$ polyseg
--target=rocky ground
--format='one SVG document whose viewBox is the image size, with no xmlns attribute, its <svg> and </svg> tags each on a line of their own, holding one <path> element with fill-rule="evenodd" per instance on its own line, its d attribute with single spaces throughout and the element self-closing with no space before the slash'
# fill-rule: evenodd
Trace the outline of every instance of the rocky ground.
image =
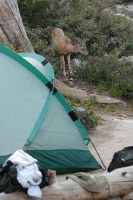
<svg viewBox="0 0 133 200">
<path fill-rule="evenodd" d="M 111 97 L 109 93 L 104 91 L 105 92 L 100 93 L 94 85 L 88 82 L 74 78 L 70 77 L 58 77 L 58 79 L 56 79 L 56 83 L 55 83 L 60 92 L 64 95 L 62 96 L 67 96 L 79 99 L 82 101 L 86 101 L 95 97 L 98 104 L 94 107 L 94 109 L 97 113 L 102 114 L 108 114 L 122 116 L 128 116 L 133 117 L 133 106 L 126 100 L 119 99 L 117 98 Z"/>
<path fill-rule="evenodd" d="M 94 129 L 90 131 L 89 130 L 89 134 L 91 141 L 88 146 L 89 149 L 96 159 L 101 165 L 103 169 L 107 169 L 113 157 L 114 153 L 121 150 L 125 147 L 129 146 L 133 146 L 133 108 L 127 101 L 123 101 L 123 100 L 110 97 L 108 93 L 106 92 L 102 93 L 102 94 L 98 92 L 95 86 L 82 80 L 76 80 L 78 79 L 60 77 L 59 79 L 58 88 L 64 95 L 68 96 L 72 96 L 78 98 L 83 101 L 84 100 L 90 99 L 91 95 L 93 94 L 98 95 L 100 100 L 95 108 L 95 112 L 101 116 L 102 121 L 101 125 L 99 125 Z M 117 197 L 115 197 L 110 199 L 108 200 L 121 200 L 121 198 Z M 67 92 L 65 94 L 65 90 L 66 88 Z"/>
<path fill-rule="evenodd" d="M 87 96 L 84 96 L 82 92 L 87 92 L 84 94 L 87 94 L 89 99 L 91 95 L 92 94 L 98 95 L 102 97 L 100 102 L 94 108 L 96 113 L 100 115 L 102 120 L 101 121 L 101 125 L 99 125 L 94 129 L 90 131 L 90 137 L 94 144 L 104 163 L 107 168 L 113 156 L 114 152 L 118 151 L 127 146 L 133 146 L 133 107 L 126 101 L 110 97 L 108 93 L 105 92 L 101 94 L 97 90 L 95 86 L 88 83 L 84 81 L 78 80 L 77 79 L 60 77 L 59 79 L 61 82 L 59 83 L 66 84 L 63 88 L 63 93 L 65 93 L 65 86 L 67 86 L 67 90 L 69 91 L 69 94 L 66 94 L 69 96 L 72 91 L 73 95 L 75 90 L 79 94 L 75 96 L 83 101 L 82 97 L 85 97 L 85 101 L 87 98 Z M 90 148 L 92 153 L 99 161 L 101 163 L 97 154 L 92 144 L 90 142 L 89 147 Z M 107 101 L 107 100 L 111 98 L 111 100 Z M 105 96 L 106 98 L 106 104 L 105 101 Z M 103 104 L 102 102 L 103 99 Z"/>
</svg>

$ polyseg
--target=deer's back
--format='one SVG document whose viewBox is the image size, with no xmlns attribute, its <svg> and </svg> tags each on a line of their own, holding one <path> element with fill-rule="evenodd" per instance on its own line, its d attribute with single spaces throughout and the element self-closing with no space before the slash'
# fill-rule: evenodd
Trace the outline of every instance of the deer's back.
<svg viewBox="0 0 133 200">
<path fill-rule="evenodd" d="M 57 46 L 58 48 L 58 50 L 60 54 L 64 54 L 65 52 L 66 47 L 68 43 L 71 44 L 71 39 L 66 36 L 65 35 L 62 29 L 58 28 L 57 28 L 53 30 L 52 33 L 52 40 L 53 44 Z"/>
<path fill-rule="evenodd" d="M 63 30 L 59 28 L 57 28 L 53 30 L 52 33 L 52 39 L 53 43 L 56 43 L 54 44 L 58 43 L 58 40 L 59 42 L 61 38 L 61 40 L 65 39 L 65 36 Z"/>
</svg>

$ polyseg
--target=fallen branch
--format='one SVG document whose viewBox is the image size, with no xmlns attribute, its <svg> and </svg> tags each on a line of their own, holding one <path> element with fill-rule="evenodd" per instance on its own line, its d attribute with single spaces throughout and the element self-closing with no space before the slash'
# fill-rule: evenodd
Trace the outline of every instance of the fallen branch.
<svg viewBox="0 0 133 200">
<path fill-rule="evenodd" d="M 98 193 L 95 193 L 89 192 L 81 187 L 78 183 L 75 182 L 70 179 L 66 180 L 64 176 L 61 180 L 57 180 L 56 183 L 50 186 L 43 189 L 43 196 L 41 200 L 45 199 L 46 200 L 96 200 L 104 200 L 110 198 L 108 197 L 113 197 L 118 196 L 123 197 L 127 195 L 133 191 L 133 166 L 117 169 L 113 171 L 110 173 L 106 173 L 102 174 L 107 178 L 108 184 L 106 188 L 102 191 Z M 21 192 L 17 192 L 15 193 L 9 194 L 0 197 L 0 200 L 25 200 L 32 199 L 29 197 L 25 194 Z M 37 200 L 37 198 L 34 199 Z"/>
</svg>

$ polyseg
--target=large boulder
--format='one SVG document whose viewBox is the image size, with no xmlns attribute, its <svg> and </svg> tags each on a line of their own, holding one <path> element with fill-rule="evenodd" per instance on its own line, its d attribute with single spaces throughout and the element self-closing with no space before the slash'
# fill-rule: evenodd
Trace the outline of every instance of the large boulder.
<svg viewBox="0 0 133 200">
<path fill-rule="evenodd" d="M 112 8 L 105 9 L 105 13 L 106 12 L 112 15 L 115 15 L 127 18 L 128 20 L 133 21 L 133 1 L 132 3 L 124 4 L 121 3 L 117 4 L 119 2 L 117 1 L 115 6 Z"/>
<path fill-rule="evenodd" d="M 132 62 L 133 64 L 133 56 L 129 56 L 127 57 L 125 56 L 119 59 L 120 60 L 124 60 L 128 62 Z"/>
<path fill-rule="evenodd" d="M 130 17 L 128 18 L 132 18 L 133 16 L 133 3 L 126 5 L 116 5 L 116 7 L 115 12 L 119 14 L 125 14 L 123 15 Z"/>
</svg>

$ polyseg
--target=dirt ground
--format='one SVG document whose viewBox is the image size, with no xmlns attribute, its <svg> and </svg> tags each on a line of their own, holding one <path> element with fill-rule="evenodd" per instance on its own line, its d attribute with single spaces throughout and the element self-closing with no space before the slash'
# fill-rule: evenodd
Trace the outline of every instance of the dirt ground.
<svg viewBox="0 0 133 200">
<path fill-rule="evenodd" d="M 97 127 L 91 134 L 90 132 L 90 137 L 101 158 L 103 162 L 106 167 L 107 168 L 112 159 L 114 152 L 116 152 L 128 146 L 133 146 L 133 118 L 128 116 L 121 117 L 119 116 L 107 115 L 105 114 L 101 116 L 103 120 L 102 125 L 98 126 Z M 90 141 L 89 148 L 90 150 L 95 157 L 99 162 L 102 166 L 102 164 L 93 146 Z"/>
<path fill-rule="evenodd" d="M 118 104 L 114 106 L 109 109 L 107 107 L 111 105 L 102 106 L 104 105 L 99 106 L 96 108 L 96 112 L 100 115 L 102 119 L 102 123 L 96 127 L 97 128 L 92 131 L 90 131 L 89 135 L 94 145 L 94 147 L 91 142 L 90 142 L 88 146 L 89 149 L 96 159 L 101 165 L 103 167 L 102 162 L 104 163 L 105 167 L 107 168 L 112 159 L 114 152 L 118 151 L 128 146 L 133 146 L 133 109 L 126 103 L 128 102 L 121 102 L 123 103 L 118 105 Z M 95 87 L 83 82 L 78 83 L 78 80 L 77 82 L 67 83 L 69 86 L 74 87 L 85 90 L 89 94 L 94 93 L 98 93 Z M 13 194 L 1 196 L 0 200 L 8 200 L 6 199 L 14 200 L 16 199 L 27 200 L 32 198 L 28 197 L 23 193 L 13 193 Z M 57 176 L 57 181 L 62 184 L 66 177 L 66 175 L 62 176 Z M 107 200 L 120 200 L 120 198 L 115 198 L 111 199 L 111 198 Z M 103 173 L 103 171 L 101 170 L 96 172 L 91 172 L 94 173 Z M 45 199 L 46 197 L 45 198 L 46 191 L 44 191 L 44 196 L 40 199 Z M 98 155 L 99 154 L 102 160 L 102 161 L 99 159 Z M 97 155 L 96 151 L 96 149 L 98 153 Z"/>
<path fill-rule="evenodd" d="M 133 146 L 133 107 L 126 101 L 122 100 L 120 104 L 112 105 L 110 104 L 106 105 L 100 104 L 95 107 L 95 112 L 101 116 L 102 121 L 101 125 L 98 125 L 95 130 L 91 131 L 89 135 L 96 149 L 96 150 L 95 150 L 93 146 L 90 142 L 88 147 L 92 153 L 99 162 L 102 166 L 102 164 L 96 152 L 96 151 L 97 150 L 104 164 L 107 168 L 113 157 L 114 152 L 116 152 L 128 146 Z M 99 93 L 95 86 L 91 84 L 77 79 L 69 78 L 61 78 L 58 80 L 60 80 L 65 83 L 72 88 L 77 88 L 82 89 L 82 90 L 87 92 L 87 94 L 93 94 L 104 95 L 102 94 L 109 96 L 108 92 Z"/>
<path fill-rule="evenodd" d="M 125 101 L 121 100 L 120 103 L 113 105 L 115 104 L 99 104 L 94 108 L 96 113 L 101 116 L 102 121 L 101 125 L 98 125 L 95 130 L 91 131 L 90 131 L 89 135 L 92 142 L 89 143 L 88 147 L 92 154 L 100 164 L 104 170 L 98 170 L 98 173 L 103 173 L 108 167 L 113 157 L 114 153 L 121 150 L 125 147 L 129 146 L 133 146 L 133 107 L 127 102 L 129 101 Z M 77 88 L 82 89 L 82 90 L 87 92 L 88 95 L 93 94 L 104 95 L 108 97 L 110 95 L 106 92 L 100 94 L 94 85 L 91 84 L 80 80 L 72 79 L 60 79 L 61 81 L 65 83 L 72 88 Z M 122 198 L 116 197 L 114 198 L 110 198 L 110 200 L 119 200 Z"/>
</svg>

